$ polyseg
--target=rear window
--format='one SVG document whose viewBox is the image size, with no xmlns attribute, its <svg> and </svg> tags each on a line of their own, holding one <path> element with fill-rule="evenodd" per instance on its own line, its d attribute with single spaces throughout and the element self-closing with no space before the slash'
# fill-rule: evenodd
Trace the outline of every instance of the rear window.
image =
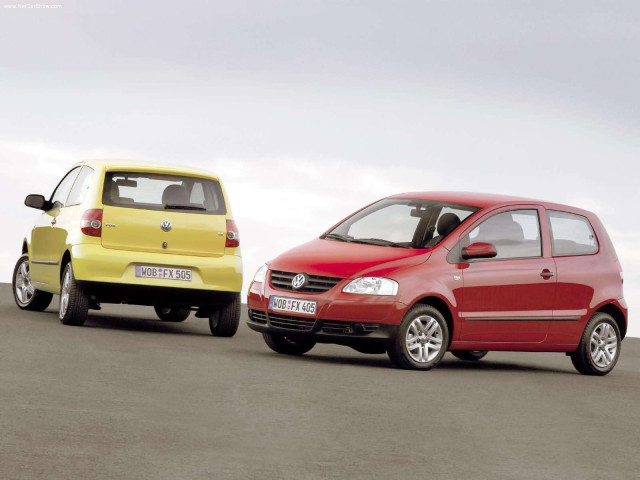
<svg viewBox="0 0 640 480">
<path fill-rule="evenodd" d="M 598 250 L 598 244 L 591 225 L 586 217 L 579 215 L 565 212 L 548 210 L 547 213 L 550 225 L 552 242 L 552 250 L 554 256 L 567 256 L 595 254 Z"/>
<path fill-rule="evenodd" d="M 208 214 L 226 214 L 226 208 L 220 184 L 216 180 L 186 176 L 129 172 L 106 172 L 103 194 L 103 204 L 113 206 L 153 210 L 177 210 Z"/>
</svg>

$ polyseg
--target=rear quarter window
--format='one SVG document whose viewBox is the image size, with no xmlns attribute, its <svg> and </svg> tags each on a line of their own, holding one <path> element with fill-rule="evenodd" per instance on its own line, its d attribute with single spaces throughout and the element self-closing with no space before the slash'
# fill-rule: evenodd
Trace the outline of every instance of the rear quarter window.
<svg viewBox="0 0 640 480">
<path fill-rule="evenodd" d="M 552 244 L 552 251 L 554 256 L 565 256 L 586 255 L 595 254 L 598 250 L 598 243 L 592 227 L 588 219 L 583 216 L 566 212 L 559 211 L 547 210 L 550 227 Z"/>
<path fill-rule="evenodd" d="M 132 172 L 106 172 L 103 192 L 103 204 L 113 206 L 153 210 L 168 210 L 187 211 L 191 213 L 218 214 L 226 214 L 226 208 L 220 184 L 217 180 L 188 176 Z"/>
</svg>

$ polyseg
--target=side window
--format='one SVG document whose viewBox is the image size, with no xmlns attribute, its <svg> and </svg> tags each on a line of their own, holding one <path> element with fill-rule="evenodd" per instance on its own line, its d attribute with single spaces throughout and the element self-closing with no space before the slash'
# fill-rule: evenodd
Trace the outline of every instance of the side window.
<svg viewBox="0 0 640 480">
<path fill-rule="evenodd" d="M 84 166 L 78 175 L 69 194 L 66 205 L 69 206 L 81 204 L 85 197 L 90 186 L 94 171 L 91 167 Z"/>
<path fill-rule="evenodd" d="M 542 249 L 538 213 L 535 209 L 514 210 L 496 214 L 483 222 L 469 233 L 462 241 L 463 247 L 476 242 L 484 242 L 493 244 L 496 248 L 497 256 L 493 259 L 526 258 L 542 256 Z"/>
<path fill-rule="evenodd" d="M 80 167 L 76 167 L 69 172 L 63 178 L 54 191 L 51 198 L 51 203 L 56 204 L 54 208 L 64 206 L 66 200 L 72 185 Z"/>
<path fill-rule="evenodd" d="M 552 251 L 554 256 L 584 255 L 596 253 L 598 249 L 597 241 L 591 225 L 586 217 L 579 215 L 565 212 L 548 210 L 547 213 L 550 225 L 552 244 Z"/>
</svg>

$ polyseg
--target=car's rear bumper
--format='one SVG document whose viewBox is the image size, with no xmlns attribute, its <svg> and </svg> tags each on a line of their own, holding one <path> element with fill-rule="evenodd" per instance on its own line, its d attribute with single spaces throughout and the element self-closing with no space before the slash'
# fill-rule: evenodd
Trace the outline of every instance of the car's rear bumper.
<svg viewBox="0 0 640 480">
<path fill-rule="evenodd" d="M 225 255 L 218 257 L 209 257 L 153 253 L 112 249 L 108 249 L 96 244 L 79 244 L 72 247 L 71 253 L 75 278 L 80 281 L 109 284 L 174 289 L 218 291 L 239 293 L 242 287 L 242 258 L 235 255 Z M 140 278 L 135 276 L 135 265 L 144 265 L 180 268 L 188 268 L 192 270 L 192 281 Z"/>
<path fill-rule="evenodd" d="M 169 287 L 100 282 L 77 280 L 78 286 L 97 303 L 124 303 L 134 305 L 142 305 L 172 307 L 199 307 L 206 311 L 229 304 L 239 293 L 233 292 L 185 288 L 175 288 Z"/>
</svg>

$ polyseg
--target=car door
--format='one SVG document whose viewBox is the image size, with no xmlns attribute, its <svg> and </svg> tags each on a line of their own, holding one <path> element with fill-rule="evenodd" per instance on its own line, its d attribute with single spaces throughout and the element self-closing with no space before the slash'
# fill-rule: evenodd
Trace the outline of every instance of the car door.
<svg viewBox="0 0 640 480">
<path fill-rule="evenodd" d="M 52 208 L 42 214 L 36 221 L 32 231 L 31 252 L 31 275 L 35 285 L 44 284 L 50 287 L 59 284 L 59 259 L 56 254 L 61 234 L 61 229 L 57 227 L 58 221 L 63 211 L 66 200 L 80 167 L 75 167 L 64 176 L 55 189 L 51 197 Z"/>
<path fill-rule="evenodd" d="M 555 274 L 555 264 L 548 251 L 548 228 L 540 220 L 543 216 L 543 208 L 536 206 L 525 205 L 503 208 L 477 222 L 461 235 L 460 248 L 476 242 L 486 242 L 495 245 L 497 256 L 493 258 L 469 260 L 462 270 L 462 290 L 460 315 L 463 321 L 460 341 L 502 343 L 537 343 L 545 340 L 552 316 L 556 285 Z"/>
</svg>

